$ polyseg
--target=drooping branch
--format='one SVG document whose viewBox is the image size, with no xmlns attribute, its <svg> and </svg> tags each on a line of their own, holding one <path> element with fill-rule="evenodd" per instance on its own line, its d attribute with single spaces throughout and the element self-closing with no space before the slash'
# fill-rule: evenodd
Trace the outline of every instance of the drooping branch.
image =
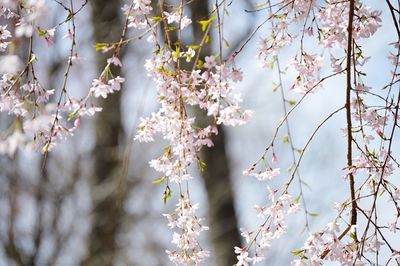
<svg viewBox="0 0 400 266">
<path fill-rule="evenodd" d="M 346 105 L 345 103 L 346 111 L 347 133 L 347 162 L 349 173 L 349 177 L 351 200 L 352 199 L 350 225 L 357 225 L 357 203 L 355 200 L 355 186 L 354 177 L 351 171 L 352 166 L 353 162 L 352 147 L 352 129 L 351 106 L 351 74 L 352 76 L 351 67 L 352 60 L 353 30 L 353 25 L 355 4 L 355 0 L 350 0 L 349 14 L 348 23 L 348 35 L 347 46 L 346 69 Z"/>
</svg>

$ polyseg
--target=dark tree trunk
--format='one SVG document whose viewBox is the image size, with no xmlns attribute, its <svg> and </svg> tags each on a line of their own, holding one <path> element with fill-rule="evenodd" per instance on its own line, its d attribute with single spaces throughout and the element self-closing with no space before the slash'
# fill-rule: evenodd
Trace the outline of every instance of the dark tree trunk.
<svg viewBox="0 0 400 266">
<path fill-rule="evenodd" d="M 236 257 L 233 251 L 233 246 L 241 246 L 241 241 L 234 204 L 234 198 L 230 176 L 230 169 L 229 160 L 226 149 L 226 137 L 223 127 L 218 127 L 219 134 L 213 137 L 214 147 L 209 149 L 205 147 L 202 151 L 202 156 L 206 166 L 203 176 L 207 193 L 209 205 L 210 233 L 216 261 L 218 266 L 231 266 L 237 262 Z M 208 19 L 210 13 L 208 1 L 195 1 L 190 4 L 192 16 L 192 26 L 196 44 L 200 42 L 204 34 L 198 21 Z M 200 58 L 211 55 L 212 53 L 210 44 L 202 48 Z M 197 115 L 199 120 L 207 120 L 206 115 L 198 110 Z"/>
<path fill-rule="evenodd" d="M 92 229 L 89 240 L 87 257 L 83 263 L 86 266 L 107 266 L 112 265 L 118 249 L 115 240 L 123 213 L 121 208 L 116 205 L 121 196 L 117 186 L 121 173 L 120 142 L 124 134 L 121 122 L 120 99 L 122 95 L 118 92 L 110 95 L 99 103 L 104 110 L 96 116 L 96 143 L 93 150 L 94 166 L 94 171 L 92 183 L 93 212 L 92 213 Z M 121 0 L 91 0 L 92 9 L 93 35 L 94 42 L 114 42 L 119 40 L 123 25 L 120 15 Z M 110 54 L 97 53 L 97 62 L 99 71 L 102 71 Z M 112 69 L 114 76 L 119 74 L 118 70 Z M 93 194 L 96 191 L 102 191 L 99 193 Z"/>
</svg>

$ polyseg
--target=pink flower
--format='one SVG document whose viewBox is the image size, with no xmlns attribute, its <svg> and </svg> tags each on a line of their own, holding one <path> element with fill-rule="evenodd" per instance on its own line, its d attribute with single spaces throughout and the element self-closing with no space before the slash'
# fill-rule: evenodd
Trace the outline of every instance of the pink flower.
<svg viewBox="0 0 400 266">
<path fill-rule="evenodd" d="M 45 40 L 46 43 L 48 47 L 51 47 L 53 44 L 53 39 L 55 31 L 54 27 L 53 29 L 46 30 L 46 32 L 44 36 Z"/>
</svg>

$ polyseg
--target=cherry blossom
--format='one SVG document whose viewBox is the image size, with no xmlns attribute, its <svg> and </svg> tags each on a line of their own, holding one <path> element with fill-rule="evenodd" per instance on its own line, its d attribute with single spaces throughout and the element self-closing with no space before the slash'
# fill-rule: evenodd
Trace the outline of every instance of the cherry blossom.
<svg viewBox="0 0 400 266">
<path fill-rule="evenodd" d="M 180 265 L 199 265 L 211 254 L 200 245 L 200 237 L 208 228 L 205 221 L 197 216 L 199 205 L 190 201 L 189 193 L 179 189 L 196 177 L 191 166 L 197 165 L 200 170 L 206 167 L 199 154 L 202 149 L 213 148 L 212 137 L 218 134 L 218 126 L 241 126 L 249 121 L 254 112 L 242 109 L 242 97 L 235 86 L 245 78 L 247 70 L 235 65 L 235 60 L 251 40 L 257 43 L 257 52 L 252 57 L 256 57 L 261 66 L 273 71 L 277 67 L 280 83 L 273 88 L 281 90 L 285 113 L 264 153 L 242 175 L 254 177 L 265 184 L 268 194 L 260 205 L 254 205 L 255 215 L 262 221 L 255 230 L 241 228 L 245 246 L 234 248 L 238 265 L 254 265 L 266 259 L 270 246 L 287 233 L 289 216 L 301 211 L 307 216 L 317 216 L 307 210 L 299 170 L 308 146 L 323 125 L 337 112 L 345 109 L 344 137 L 347 142 L 347 161 L 341 165 L 343 182 L 350 185 L 350 194 L 334 207 L 335 217 L 314 232 L 310 231 L 306 240 L 293 255 L 292 265 L 320 265 L 328 261 L 346 265 L 369 265 L 371 257 L 379 257 L 384 249 L 389 254 L 388 263 L 400 260 L 399 251 L 390 245 L 387 234 L 397 234 L 400 215 L 400 189 L 394 175 L 400 166 L 395 149 L 400 118 L 398 89 L 399 77 L 399 40 L 394 39 L 387 46 L 388 52 L 381 57 L 387 59 L 392 69 L 387 74 L 388 83 L 377 89 L 365 71 L 372 61 L 364 43 L 378 41 L 375 35 L 383 24 L 383 12 L 368 6 L 366 1 L 357 0 L 343 1 L 288 0 L 264 2 L 255 12 L 263 13 L 266 20 L 257 28 L 237 51 L 230 51 L 228 58 L 222 48 L 214 54 L 203 55 L 207 37 L 218 36 L 220 44 L 225 40 L 223 36 L 224 19 L 218 18 L 218 25 L 211 23 L 221 12 L 228 13 L 229 6 L 217 1 L 205 33 L 205 38 L 200 44 L 190 45 L 181 39 L 181 33 L 194 23 L 187 15 L 183 2 L 173 4 L 154 17 L 152 0 L 132 0 L 120 8 L 127 19 L 118 42 L 96 44 L 96 50 L 113 54 L 106 60 L 104 70 L 94 76 L 83 97 L 77 98 L 70 94 L 68 81 L 72 71 L 83 57 L 78 51 L 75 19 L 79 12 L 67 4 L 59 3 L 66 13 L 67 20 L 57 25 L 46 25 L 47 3 L 43 0 L 12 1 L 0 0 L 0 50 L 1 54 L 0 111 L 10 116 L 12 122 L 0 137 L 0 153 L 13 158 L 18 149 L 40 151 L 46 155 L 59 143 L 72 136 L 84 121 L 82 117 L 90 117 L 103 110 L 96 100 L 120 91 L 125 78 L 113 74 L 114 67 L 122 67 L 120 49 L 129 42 L 146 39 L 153 52 L 146 61 L 144 69 L 153 81 L 157 92 L 158 109 L 140 120 L 134 139 L 143 142 L 153 142 L 159 135 L 167 144 L 163 151 L 149 162 L 149 166 L 163 176 L 155 182 L 165 185 L 164 204 L 177 190 L 178 202 L 174 210 L 164 215 L 172 232 L 172 248 L 165 253 L 173 263 Z M 302 149 L 294 145 L 289 125 L 292 113 L 306 103 L 305 99 L 319 93 L 326 80 L 334 77 L 345 82 L 333 88 L 339 94 L 346 91 L 346 100 L 317 127 Z M 14 44 L 26 38 L 36 45 L 36 37 L 49 49 L 53 48 L 55 31 L 63 37 L 63 45 L 70 47 L 66 57 L 64 79 L 57 89 L 46 87 L 34 70 L 42 64 L 30 46 L 25 59 L 14 51 Z M 284 159 L 278 161 L 278 139 L 285 129 L 284 143 L 290 144 L 294 159 L 287 172 Z M 381 221 L 376 217 L 382 198 L 392 209 L 390 221 Z M 203 110 L 210 122 L 201 125 L 191 107 Z M 398 34 L 398 7 L 391 7 L 391 2 L 387 0 L 388 7 Z M 167 40 L 163 41 L 160 32 L 175 32 L 178 39 L 173 45 Z M 287 60 L 279 55 L 282 50 L 290 46 Z M 293 187 L 297 178 L 300 189 L 300 196 Z M 273 179 L 284 182 L 276 188 Z M 286 91 L 295 99 L 286 98 Z M 270 24 L 269 31 L 262 31 Z"/>
</svg>

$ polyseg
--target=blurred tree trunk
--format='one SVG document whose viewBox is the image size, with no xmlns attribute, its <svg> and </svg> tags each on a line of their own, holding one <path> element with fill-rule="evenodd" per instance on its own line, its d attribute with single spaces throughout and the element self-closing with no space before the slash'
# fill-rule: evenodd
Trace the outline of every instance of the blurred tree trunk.
<svg viewBox="0 0 400 266">
<path fill-rule="evenodd" d="M 92 219 L 92 230 L 89 239 L 87 259 L 82 264 L 86 266 L 109 266 L 113 264 L 118 248 L 116 244 L 116 237 L 123 213 L 121 208 L 116 204 L 121 198 L 121 191 L 116 188 L 121 174 L 120 142 L 124 134 L 121 122 L 121 94 L 117 92 L 109 95 L 106 100 L 102 100 L 99 104 L 104 109 L 96 117 L 96 142 L 93 150 L 94 166 L 94 171 L 92 183 L 92 189 L 93 209 L 91 217 Z M 114 42 L 119 40 L 122 29 L 122 19 L 120 15 L 120 8 L 122 4 L 120 0 L 91 0 L 92 14 L 93 34 L 94 42 Z M 111 53 L 97 53 L 97 63 L 99 71 L 102 71 L 106 63 L 107 58 L 111 57 Z M 111 69 L 115 76 L 119 74 L 119 70 Z"/>
<path fill-rule="evenodd" d="M 214 147 L 209 149 L 205 147 L 202 151 L 202 157 L 206 165 L 205 171 L 202 173 L 207 193 L 209 206 L 210 232 L 212 242 L 214 249 L 215 258 L 218 266 L 231 266 L 237 262 L 236 257 L 233 251 L 233 246 L 241 246 L 241 241 L 234 204 L 234 198 L 230 176 L 229 161 L 226 149 L 226 139 L 223 127 L 218 126 L 218 135 L 213 136 Z M 195 44 L 200 43 L 204 34 L 198 21 L 208 19 L 210 14 L 209 1 L 195 1 L 190 4 L 192 18 L 192 26 Z M 203 47 L 199 58 L 203 58 L 212 54 L 211 47 L 211 43 Z M 197 110 L 197 117 L 200 121 L 209 119 L 204 112 Z"/>
</svg>

